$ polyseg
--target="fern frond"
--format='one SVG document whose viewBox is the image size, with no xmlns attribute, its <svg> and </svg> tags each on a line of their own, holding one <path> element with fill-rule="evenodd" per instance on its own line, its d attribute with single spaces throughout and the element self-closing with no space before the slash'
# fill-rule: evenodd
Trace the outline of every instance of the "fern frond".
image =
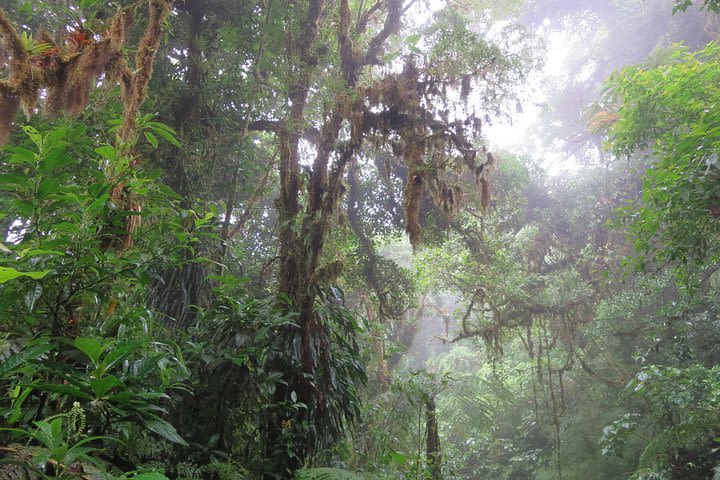
<svg viewBox="0 0 720 480">
<path fill-rule="evenodd" d="M 673 428 L 668 428 L 656 436 L 646 447 L 639 459 L 639 466 L 642 468 L 655 468 L 659 467 L 663 468 L 668 466 L 669 460 L 667 457 L 667 449 L 676 443 L 677 436 L 677 431 Z"/>
<path fill-rule="evenodd" d="M 213 474 L 220 480 L 246 480 L 248 477 L 248 473 L 239 466 L 231 463 L 214 463 L 204 467 L 204 473 L 209 474 Z"/>
<path fill-rule="evenodd" d="M 296 475 L 296 480 L 380 480 L 379 477 L 368 473 L 354 472 L 336 468 L 312 468 L 298 471 Z"/>
</svg>

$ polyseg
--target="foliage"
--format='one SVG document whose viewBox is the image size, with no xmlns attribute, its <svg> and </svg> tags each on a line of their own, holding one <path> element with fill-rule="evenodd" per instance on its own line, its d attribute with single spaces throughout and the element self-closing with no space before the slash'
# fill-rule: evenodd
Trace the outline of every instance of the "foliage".
<svg viewBox="0 0 720 480">
<path fill-rule="evenodd" d="M 716 184 L 718 136 L 712 105 L 717 101 L 718 93 L 715 87 L 720 71 L 718 67 L 718 44 L 713 44 L 693 54 L 685 50 L 676 51 L 669 64 L 653 68 L 629 67 L 614 77 L 611 83 L 612 94 L 621 106 L 618 111 L 619 119 L 610 130 L 610 143 L 616 156 L 626 156 L 635 152 L 651 154 L 653 158 L 643 181 L 643 196 L 638 205 L 625 210 L 625 216 L 638 253 L 642 256 L 639 260 L 640 266 L 667 261 L 674 263 L 698 262 L 714 258 L 717 253 L 711 240 L 717 228 L 715 200 L 718 195 Z"/>
<path fill-rule="evenodd" d="M 675 0 L 673 7 L 673 13 L 686 11 L 693 4 L 693 0 Z M 718 12 L 720 11 L 720 3 L 716 0 L 703 0 L 702 4 L 702 8 L 708 9 L 709 11 Z"/>
<path fill-rule="evenodd" d="M 54 476 L 66 477 L 72 465 L 91 462 L 105 470 L 105 460 L 99 460 L 99 452 L 122 451 L 122 442 L 129 441 L 134 424 L 177 444 L 187 444 L 163 416 L 170 402 L 169 394 L 186 377 L 172 347 L 152 340 L 147 334 L 154 328 L 152 319 L 131 304 L 134 298 L 126 293 L 129 287 L 143 285 L 155 265 L 169 259 L 178 248 L 174 241 L 157 242 L 174 230 L 171 223 L 154 223 L 155 219 L 172 214 L 171 197 L 151 177 L 129 176 L 120 169 L 108 175 L 108 156 L 116 156 L 113 147 L 97 145 L 82 125 L 62 125 L 44 134 L 29 126 L 24 129 L 29 141 L 23 146 L 6 147 L 0 188 L 6 192 L 3 203 L 11 243 L 3 251 L 4 272 L 25 272 L 26 279 L 17 274 L 8 275 L 0 290 L 0 303 L 6 322 L 0 376 L 5 396 L 2 407 L 6 437 L 25 436 L 42 447 L 33 456 L 41 462 L 56 465 Z M 123 174 L 147 203 L 146 247 L 120 256 L 104 247 L 106 239 L 117 233 L 116 219 L 123 215 L 108 199 L 112 185 L 104 179 Z M 40 268 L 40 275 L 29 272 Z M 94 336 L 79 336 L 80 331 Z"/>
<path fill-rule="evenodd" d="M 389 390 L 378 394 L 371 405 L 367 405 L 363 413 L 364 425 L 355 429 L 353 437 L 344 448 L 339 449 L 343 464 L 359 470 L 376 473 L 371 478 L 406 478 L 421 479 L 430 475 L 430 468 L 425 457 L 427 427 L 425 417 L 429 401 L 434 401 L 447 387 L 450 381 L 448 375 L 439 375 L 421 370 L 409 372 L 401 378 L 397 379 L 389 386 Z"/>
<path fill-rule="evenodd" d="M 329 468 L 316 468 L 314 469 L 305 469 L 299 471 L 296 477 L 299 480 L 373 480 L 378 478 L 377 476 L 357 473 L 345 470 Z"/>
<path fill-rule="evenodd" d="M 603 433 L 604 453 L 610 454 L 619 452 L 629 433 L 634 433 L 643 425 L 649 431 L 641 437 L 646 439 L 644 450 L 640 456 L 638 468 L 633 478 L 648 478 L 652 471 L 658 474 L 667 473 L 684 478 L 710 477 L 718 460 L 716 450 L 712 448 L 717 438 L 717 420 L 720 410 L 718 401 L 720 389 L 720 373 L 716 366 L 710 369 L 697 365 L 683 369 L 652 365 L 642 369 L 628 385 L 629 392 L 641 401 L 642 413 L 626 414 L 623 418 L 606 427 Z"/>
<path fill-rule="evenodd" d="M 591 478 L 709 478 L 716 466 L 719 312 L 716 231 L 718 45 L 692 52 L 715 33 L 714 1 L 692 10 L 688 3 L 658 2 L 573 2 L 550 0 L 528 4 L 529 30 L 516 22 L 525 2 L 420 3 L 329 0 L 240 2 L 189 0 L 178 2 L 6 0 L 0 18 L 0 131 L 12 131 L 0 157 L 0 478 L 288 479 Z M 542 158 L 488 151 L 487 125 L 548 100 L 545 147 L 562 150 L 586 167 L 561 175 L 547 175 Z M 554 78 L 548 98 L 526 98 L 522 91 L 542 62 L 540 37 L 561 25 L 579 36 L 564 79 Z M 601 98 L 592 98 L 609 70 L 652 51 L 645 62 L 615 75 Z M 631 43 L 615 33 L 631 25 L 657 27 Z M 608 126 L 611 151 L 632 162 L 605 164 L 601 141 Z M 624 272 L 619 261 L 634 252 L 646 271 Z M 652 48 L 676 37 L 689 40 L 689 47 Z M 14 113 L 22 102 L 28 110 L 25 125 Z M 590 105 L 580 122 L 578 99 Z M 76 117 L 33 116 L 34 110 Z M 679 278 L 664 264 L 683 266 Z"/>
</svg>

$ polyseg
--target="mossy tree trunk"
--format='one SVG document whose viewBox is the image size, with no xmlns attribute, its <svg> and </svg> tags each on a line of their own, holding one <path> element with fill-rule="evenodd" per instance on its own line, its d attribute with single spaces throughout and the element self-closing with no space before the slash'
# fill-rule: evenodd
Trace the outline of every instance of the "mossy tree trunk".
<svg viewBox="0 0 720 480">
<path fill-rule="evenodd" d="M 305 111 L 311 86 L 318 69 L 317 38 L 329 7 L 325 0 L 310 0 L 302 27 L 302 41 L 296 46 L 289 46 L 289 54 L 298 59 L 289 88 L 290 110 L 277 131 L 279 146 L 280 196 L 278 201 L 279 219 L 279 290 L 280 298 L 290 302 L 287 308 L 297 313 L 296 326 L 289 327 L 282 333 L 289 352 L 299 345 L 298 369 L 287 365 L 281 367 L 286 383 L 275 387 L 274 402 L 278 406 L 297 399 L 308 407 L 297 415 L 280 408 L 269 414 L 266 436 L 266 454 L 273 461 L 276 471 L 272 473 L 288 479 L 323 438 L 322 425 L 337 421 L 346 413 L 333 411 L 328 397 L 336 393 L 331 370 L 331 347 L 328 329 L 315 309 L 319 293 L 340 273 L 338 268 L 319 268 L 323 247 L 345 190 L 343 183 L 346 168 L 360 148 L 363 140 L 363 97 L 356 88 L 359 75 L 363 67 L 376 57 L 387 38 L 399 28 L 401 2 L 397 0 L 381 2 L 388 12 L 383 29 L 370 41 L 368 52 L 374 50 L 375 54 L 361 54 L 354 49 L 351 39 L 352 17 L 348 0 L 338 2 L 338 35 L 343 83 L 347 93 L 339 95 L 328 107 L 316 144 L 316 152 L 308 180 L 304 212 L 301 211 L 301 182 L 300 143 L 305 123 Z M 282 445 L 283 429 L 291 425 L 302 438 L 295 446 L 294 455 L 287 454 L 287 445 Z M 350 125 L 350 140 L 340 147 L 337 141 L 345 119 Z M 368 22 L 369 18 L 359 17 L 355 26 L 355 32 Z"/>
<path fill-rule="evenodd" d="M 442 476 L 442 463 L 440 442 L 436 410 L 436 404 L 434 398 L 430 397 L 425 401 L 426 409 L 426 458 L 430 480 L 441 480 Z"/>
</svg>

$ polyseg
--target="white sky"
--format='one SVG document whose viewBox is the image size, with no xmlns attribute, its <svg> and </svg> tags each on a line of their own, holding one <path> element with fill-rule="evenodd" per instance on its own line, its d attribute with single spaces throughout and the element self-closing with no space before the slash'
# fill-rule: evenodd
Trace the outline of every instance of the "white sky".
<svg viewBox="0 0 720 480">
<path fill-rule="evenodd" d="M 512 124 L 506 121 L 497 121 L 490 125 L 485 127 L 484 132 L 490 144 L 490 148 L 496 150 L 502 150 L 539 159 L 550 175 L 557 175 L 568 172 L 576 171 L 580 167 L 574 159 L 568 158 L 563 154 L 543 146 L 538 134 L 538 127 L 543 103 L 547 101 L 547 94 L 546 85 L 559 77 L 563 76 L 567 70 L 566 63 L 571 47 L 565 32 L 561 31 L 551 31 L 547 33 L 542 27 L 536 33 L 544 37 L 547 43 L 546 61 L 542 70 L 531 75 L 521 94 L 523 112 L 513 114 Z M 549 26 L 549 20 L 545 19 L 545 27 Z"/>
</svg>

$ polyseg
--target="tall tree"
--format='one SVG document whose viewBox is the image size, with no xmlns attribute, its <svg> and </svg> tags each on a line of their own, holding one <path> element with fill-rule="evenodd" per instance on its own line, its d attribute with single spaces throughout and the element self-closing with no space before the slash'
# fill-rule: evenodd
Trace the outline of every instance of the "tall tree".
<svg viewBox="0 0 720 480">
<path fill-rule="evenodd" d="M 451 8 L 441 9 L 430 26 L 418 32 L 427 42 L 427 54 L 408 53 L 402 61 L 388 52 L 389 38 L 402 32 L 403 19 L 412 5 L 396 0 L 380 1 L 372 5 L 351 6 L 347 1 L 333 3 L 317 0 L 308 2 L 299 17 L 293 19 L 288 35 L 302 40 L 287 42 L 288 72 L 288 106 L 281 120 L 269 122 L 278 139 L 280 187 L 279 210 L 279 292 L 298 314 L 297 325 L 284 333 L 287 349 L 297 353 L 296 363 L 285 371 L 286 384 L 277 386 L 275 401 L 281 406 L 295 397 L 308 408 L 297 417 L 288 411 L 274 412 L 268 431 L 268 449 L 281 457 L 276 462 L 290 474 L 326 435 L 328 440 L 341 431 L 339 412 L 333 410 L 329 399 L 344 395 L 337 391 L 328 326 L 315 308 L 320 294 L 339 272 L 340 265 L 332 262 L 323 264 L 323 248 L 346 188 L 343 182 L 348 167 L 367 141 L 391 150 L 403 160 L 407 168 L 403 199 L 406 229 L 415 248 L 421 243 L 420 204 L 427 194 L 443 214 L 452 218 L 463 201 L 458 176 L 446 174 L 451 169 L 468 173 L 482 191 L 491 158 L 478 140 L 481 124 L 480 111 L 495 111 L 515 81 L 524 77 L 524 57 L 510 58 L 500 46 L 491 44 L 468 29 L 462 16 Z M 295 425 L 307 423 L 307 446 L 289 457 L 277 444 L 288 421 Z M 442 95 L 454 87 L 466 101 L 475 88 L 477 105 L 462 109 Z M 309 135 L 313 143 L 311 165 L 303 166 L 300 141 Z M 323 41 L 334 20 L 335 41 Z M 310 107 L 321 113 L 317 118 L 308 117 Z M 325 422 L 332 418 L 334 424 L 329 431 Z M 322 62 L 337 57 L 337 65 Z M 334 84 L 327 82 L 338 72 Z M 353 412 L 344 412 L 351 419 Z"/>
</svg>

